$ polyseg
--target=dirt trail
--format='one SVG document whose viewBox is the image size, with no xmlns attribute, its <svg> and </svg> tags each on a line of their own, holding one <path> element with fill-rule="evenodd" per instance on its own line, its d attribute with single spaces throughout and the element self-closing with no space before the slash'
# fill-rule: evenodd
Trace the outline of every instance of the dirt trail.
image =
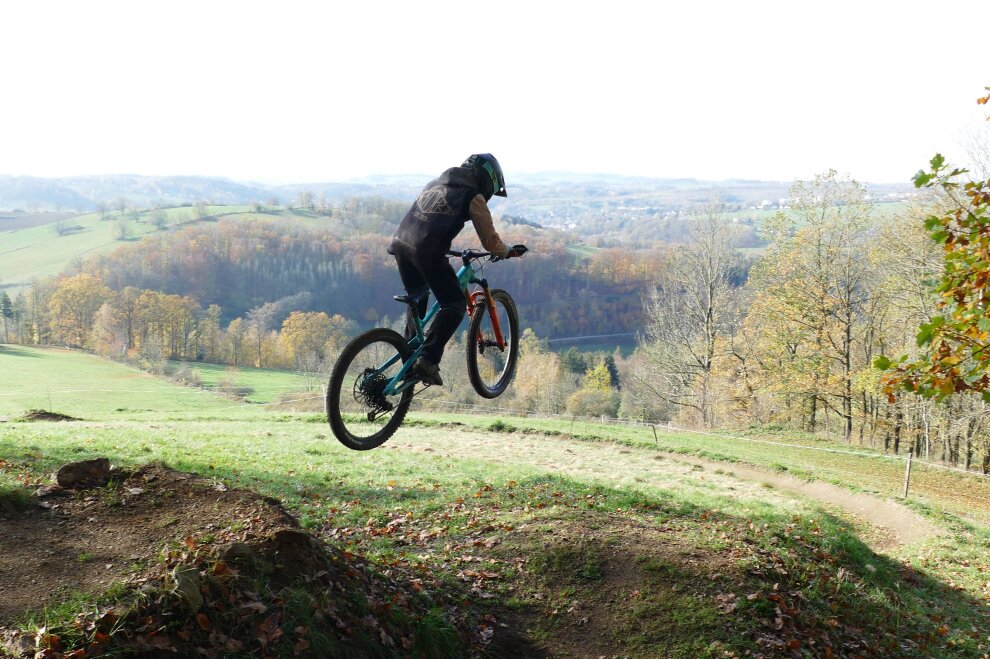
<svg viewBox="0 0 990 659">
<path fill-rule="evenodd" d="M 916 512 L 895 501 L 868 494 L 854 492 L 844 488 L 820 481 L 806 481 L 793 476 L 738 463 L 729 464 L 711 462 L 688 456 L 677 455 L 676 459 L 687 463 L 726 469 L 738 478 L 765 483 L 786 491 L 800 494 L 820 502 L 839 508 L 888 532 L 892 537 L 873 538 L 870 543 L 873 549 L 886 549 L 892 545 L 922 541 L 939 534 L 938 528 Z"/>
<path fill-rule="evenodd" d="M 788 475 L 737 463 L 717 463 L 679 454 L 671 454 L 607 443 L 598 443 L 544 436 L 509 433 L 492 433 L 411 428 L 403 431 L 386 445 L 389 449 L 431 453 L 439 457 L 471 459 L 529 465 L 537 469 L 620 487 L 643 489 L 670 489 L 765 502 L 784 507 L 793 507 L 796 494 L 838 509 L 855 520 L 868 523 L 870 531 L 861 539 L 876 551 L 887 551 L 900 545 L 919 542 L 939 534 L 938 528 L 916 512 L 894 501 L 868 494 L 855 492 L 823 482 L 808 482 Z"/>
</svg>

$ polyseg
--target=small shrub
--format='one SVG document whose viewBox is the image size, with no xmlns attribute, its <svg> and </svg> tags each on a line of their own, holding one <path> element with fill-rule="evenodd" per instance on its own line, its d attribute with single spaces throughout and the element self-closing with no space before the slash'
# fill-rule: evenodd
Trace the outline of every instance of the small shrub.
<svg viewBox="0 0 990 659">
<path fill-rule="evenodd" d="M 173 380 L 182 384 L 193 386 L 202 386 L 202 381 L 198 372 L 189 367 L 187 364 L 182 364 L 172 376 Z"/>
<path fill-rule="evenodd" d="M 618 412 L 620 401 L 620 397 L 617 391 L 592 388 L 582 388 L 569 397 L 566 404 L 567 411 L 575 416 L 586 417 L 600 417 L 615 418 Z"/>
<path fill-rule="evenodd" d="M 497 419 L 488 425 L 488 430 L 494 432 L 510 432 L 516 429 L 512 425 L 505 423 L 502 419 Z"/>
<path fill-rule="evenodd" d="M 254 391 L 251 387 L 243 386 L 238 386 L 234 380 L 229 378 L 223 378 L 218 381 L 217 390 L 224 395 L 240 399 L 246 398 L 249 395 Z"/>
</svg>

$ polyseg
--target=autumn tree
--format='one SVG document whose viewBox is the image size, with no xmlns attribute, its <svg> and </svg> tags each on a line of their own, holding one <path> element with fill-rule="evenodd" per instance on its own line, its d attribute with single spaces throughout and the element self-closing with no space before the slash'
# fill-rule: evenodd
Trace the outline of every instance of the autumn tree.
<svg viewBox="0 0 990 659">
<path fill-rule="evenodd" d="M 602 362 L 586 373 L 582 382 L 582 386 L 567 399 L 567 411 L 576 416 L 602 416 L 613 418 L 617 416 L 620 403 L 620 394 L 611 386 L 611 374 Z"/>
<path fill-rule="evenodd" d="M 269 302 L 250 310 L 247 314 L 246 319 L 251 346 L 253 353 L 253 363 L 260 368 L 266 366 L 263 349 L 266 337 L 272 329 L 280 307 L 275 303 Z"/>
<path fill-rule="evenodd" d="M 337 315 L 331 317 L 323 312 L 305 312 L 293 311 L 283 323 L 280 335 L 287 348 L 288 357 L 302 370 L 316 370 L 319 365 L 327 356 L 336 354 L 346 341 L 351 325 L 343 316 Z"/>
<path fill-rule="evenodd" d="M 165 209 L 161 206 L 157 206 L 152 209 L 150 216 L 151 222 L 157 229 L 162 230 L 168 225 L 168 215 Z"/>
<path fill-rule="evenodd" d="M 142 349 L 146 343 L 156 346 L 165 358 L 196 358 L 196 333 L 198 326 L 197 320 L 202 308 L 192 297 L 165 294 L 154 291 L 143 291 L 135 302 L 136 331 L 139 336 Z"/>
<path fill-rule="evenodd" d="M 245 323 L 242 318 L 236 318 L 229 323 L 225 336 L 225 344 L 226 362 L 232 366 L 237 366 L 245 363 L 244 350 L 244 346 L 246 330 Z"/>
<path fill-rule="evenodd" d="M 4 343 L 9 342 L 8 327 L 8 323 L 14 319 L 14 311 L 12 302 L 6 291 L 0 292 L 0 318 L 2 318 L 4 327 Z"/>
<path fill-rule="evenodd" d="M 298 196 L 298 207 L 308 210 L 312 210 L 315 204 L 313 191 L 307 190 L 301 190 Z"/>
<path fill-rule="evenodd" d="M 751 273 L 755 296 L 748 318 L 749 325 L 758 324 L 768 352 L 763 363 L 772 370 L 778 389 L 799 395 L 805 400 L 806 428 L 816 430 L 822 412 L 833 411 L 841 417 L 844 434 L 848 440 L 853 432 L 855 381 L 859 369 L 870 366 L 858 354 L 871 320 L 869 311 L 875 290 L 869 256 L 873 238 L 872 205 L 865 187 L 853 180 L 841 177 L 833 170 L 808 183 L 800 182 L 792 189 L 793 204 L 788 215 L 779 214 L 766 231 L 772 236 L 772 245 Z"/>
<path fill-rule="evenodd" d="M 204 317 L 200 319 L 198 335 L 199 351 L 205 361 L 216 363 L 220 361 L 222 356 L 221 306 L 214 304 L 209 306 Z"/>
<path fill-rule="evenodd" d="M 675 410 L 673 405 L 658 396 L 649 385 L 650 379 L 650 366 L 641 350 L 636 350 L 630 357 L 623 362 L 622 379 L 623 384 L 620 394 L 620 407 L 619 414 L 622 418 L 645 422 L 669 421 Z"/>
<path fill-rule="evenodd" d="M 639 370 L 640 384 L 671 404 L 694 411 L 702 424 L 709 428 L 716 424 L 716 392 L 711 381 L 720 339 L 731 332 L 737 318 L 732 275 L 740 258 L 733 245 L 738 231 L 722 217 L 721 206 L 712 203 L 691 224 L 692 243 L 672 254 L 646 303 L 647 317 L 646 333 L 639 348 L 647 368 Z"/>
<path fill-rule="evenodd" d="M 130 239 L 133 235 L 133 231 L 128 220 L 125 218 L 121 218 L 116 221 L 114 231 L 115 238 L 122 241 Z"/>
<path fill-rule="evenodd" d="M 79 347 L 87 346 L 89 334 L 95 315 L 111 292 L 98 278 L 87 274 L 81 274 L 59 279 L 48 302 L 49 312 L 49 322 L 52 332 L 52 340 Z"/>
<path fill-rule="evenodd" d="M 123 319 L 120 307 L 112 301 L 105 301 L 94 316 L 91 334 L 91 346 L 94 351 L 101 356 L 118 359 L 126 356 L 128 345 L 127 326 Z"/>
<path fill-rule="evenodd" d="M 547 347 L 546 342 L 539 339 L 531 328 L 525 328 L 519 342 L 520 354 L 512 387 L 515 399 L 513 405 L 523 410 L 554 414 L 560 412 L 564 407 L 564 396 L 574 387 L 566 385 L 568 378 L 559 357 Z"/>
</svg>

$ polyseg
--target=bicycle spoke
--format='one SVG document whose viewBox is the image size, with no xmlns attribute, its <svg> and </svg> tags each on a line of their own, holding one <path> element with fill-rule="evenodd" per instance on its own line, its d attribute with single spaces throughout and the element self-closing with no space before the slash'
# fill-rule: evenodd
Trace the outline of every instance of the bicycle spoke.
<svg viewBox="0 0 990 659">
<path fill-rule="evenodd" d="M 385 390 L 401 369 L 403 362 L 398 357 L 400 349 L 408 355 L 408 347 L 399 335 L 389 330 L 370 331 L 356 339 L 342 353 L 333 373 L 327 397 L 328 416 L 336 436 L 351 448 L 364 449 L 376 446 L 386 439 L 401 422 L 412 395 L 411 391 L 395 394 L 387 394 Z"/>
</svg>

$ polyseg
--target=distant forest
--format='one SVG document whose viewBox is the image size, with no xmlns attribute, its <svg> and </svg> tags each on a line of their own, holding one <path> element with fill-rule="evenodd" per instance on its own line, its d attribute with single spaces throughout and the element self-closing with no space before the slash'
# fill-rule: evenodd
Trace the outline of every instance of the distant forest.
<svg viewBox="0 0 990 659">
<path fill-rule="evenodd" d="M 110 289 L 120 291 L 127 287 L 191 296 L 204 307 L 220 305 L 225 321 L 245 315 L 253 308 L 306 292 L 306 310 L 339 314 L 369 328 L 404 312 L 391 298 L 402 291 L 393 258 L 385 251 L 390 239 L 381 230 L 343 238 L 331 218 L 325 228 L 310 228 L 276 222 L 227 220 L 158 235 L 83 262 L 78 271 L 97 276 Z M 484 273 L 496 287 L 510 290 L 521 308 L 526 326 L 547 337 L 639 331 L 642 319 L 642 291 L 648 288 L 665 256 L 662 250 L 627 251 L 616 249 L 597 250 L 588 255 L 567 248 L 553 233 L 519 225 L 504 228 L 505 239 L 530 245 L 532 257 L 487 265 Z M 468 229 L 457 242 L 458 247 L 476 247 L 477 239 Z"/>
</svg>

